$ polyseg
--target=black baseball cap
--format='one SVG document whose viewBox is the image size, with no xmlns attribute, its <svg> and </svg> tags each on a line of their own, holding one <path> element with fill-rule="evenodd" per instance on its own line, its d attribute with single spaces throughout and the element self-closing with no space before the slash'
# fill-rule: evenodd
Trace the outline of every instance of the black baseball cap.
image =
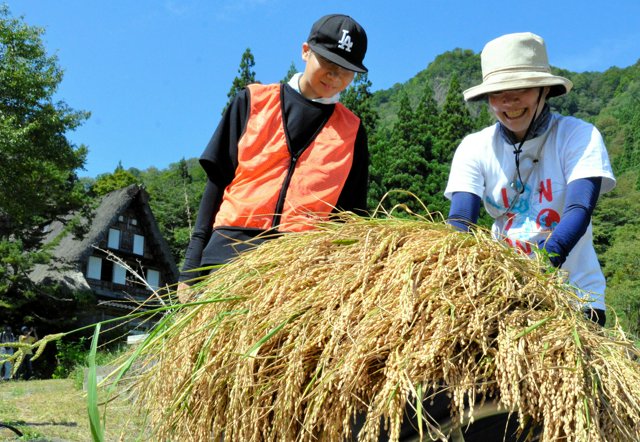
<svg viewBox="0 0 640 442">
<path fill-rule="evenodd" d="M 322 17 L 313 24 L 307 42 L 310 48 L 321 56 L 343 68 L 360 73 L 365 73 L 369 70 L 362 64 L 367 48 L 367 36 L 362 26 L 349 16 L 338 14 L 331 14 Z"/>
</svg>

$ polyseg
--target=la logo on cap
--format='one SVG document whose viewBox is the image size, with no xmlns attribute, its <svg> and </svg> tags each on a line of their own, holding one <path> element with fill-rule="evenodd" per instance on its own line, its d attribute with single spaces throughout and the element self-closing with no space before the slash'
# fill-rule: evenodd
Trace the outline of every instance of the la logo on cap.
<svg viewBox="0 0 640 442">
<path fill-rule="evenodd" d="M 348 30 L 343 29 L 342 32 L 343 33 L 342 37 L 338 42 L 338 48 L 342 49 L 348 52 L 351 52 L 351 49 L 353 45 L 353 43 L 349 34 Z"/>
</svg>

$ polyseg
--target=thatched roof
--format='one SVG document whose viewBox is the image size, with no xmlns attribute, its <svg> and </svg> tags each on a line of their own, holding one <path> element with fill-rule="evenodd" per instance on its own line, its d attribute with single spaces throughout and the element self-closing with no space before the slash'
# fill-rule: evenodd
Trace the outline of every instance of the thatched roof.
<svg viewBox="0 0 640 442">
<path fill-rule="evenodd" d="M 135 204 L 143 217 L 141 221 L 148 233 L 148 240 L 160 253 L 156 257 L 170 272 L 171 278 L 175 281 L 178 276 L 178 269 L 169 248 L 160 231 L 149 204 L 149 194 L 140 186 L 136 184 L 111 192 L 103 197 L 99 204 L 89 215 L 79 212 L 73 212 L 47 226 L 43 245 L 57 243 L 51 251 L 53 258 L 51 263 L 47 265 L 37 265 L 31 275 L 32 280 L 37 283 L 61 283 L 73 290 L 89 290 L 89 286 L 86 281 L 82 272 L 81 265 L 94 252 L 94 248 L 108 236 L 109 229 L 126 209 Z M 69 228 L 72 223 L 76 228 Z"/>
</svg>

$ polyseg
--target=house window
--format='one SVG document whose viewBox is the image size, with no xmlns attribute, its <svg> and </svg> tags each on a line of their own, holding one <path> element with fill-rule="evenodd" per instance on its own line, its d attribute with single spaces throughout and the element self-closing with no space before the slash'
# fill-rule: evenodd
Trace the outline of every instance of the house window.
<svg viewBox="0 0 640 442">
<path fill-rule="evenodd" d="M 108 247 L 112 249 L 119 249 L 120 243 L 120 231 L 117 229 L 110 228 L 109 230 L 108 241 Z"/>
<path fill-rule="evenodd" d="M 147 272 L 146 278 L 148 285 L 152 287 L 154 291 L 155 290 L 158 290 L 160 283 L 160 275 L 159 271 L 151 269 L 148 269 Z"/>
<path fill-rule="evenodd" d="M 134 234 L 133 249 L 133 253 L 139 255 L 144 255 L 144 236 L 136 234 Z"/>
<path fill-rule="evenodd" d="M 88 278 L 100 280 L 102 271 L 102 259 L 98 257 L 94 256 L 90 256 L 89 258 L 87 270 L 87 276 Z"/>
<path fill-rule="evenodd" d="M 131 225 L 136 226 L 138 225 L 137 219 L 133 218 L 130 220 L 131 224 Z"/>
<path fill-rule="evenodd" d="M 123 215 L 119 215 L 118 217 L 118 221 L 120 222 L 124 222 L 124 217 Z"/>
<path fill-rule="evenodd" d="M 126 269 L 116 262 L 113 267 L 113 283 L 115 283 L 125 285 L 126 283 Z"/>
<path fill-rule="evenodd" d="M 102 260 L 101 269 L 101 274 L 99 279 L 103 281 L 112 281 L 113 275 L 113 265 L 114 267 L 113 261 L 112 261 L 108 259 L 104 259 Z"/>
</svg>

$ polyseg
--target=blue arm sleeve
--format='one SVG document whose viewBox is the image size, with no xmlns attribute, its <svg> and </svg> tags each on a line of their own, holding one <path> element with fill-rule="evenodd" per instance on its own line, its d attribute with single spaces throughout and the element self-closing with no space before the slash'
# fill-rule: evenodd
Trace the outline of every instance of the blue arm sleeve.
<svg viewBox="0 0 640 442">
<path fill-rule="evenodd" d="M 469 231 L 471 225 L 476 224 L 478 220 L 481 202 L 481 198 L 473 193 L 467 192 L 453 192 L 451 199 L 451 205 L 447 221 L 451 225 L 457 229 L 465 232 Z"/>
<path fill-rule="evenodd" d="M 602 180 L 601 176 L 574 180 L 567 185 L 567 194 L 561 220 L 546 242 L 542 241 L 539 245 L 551 254 L 550 258 L 551 264 L 555 267 L 560 267 L 565 261 L 568 255 L 586 231 L 589 225 L 591 217 L 599 196 Z"/>
</svg>

